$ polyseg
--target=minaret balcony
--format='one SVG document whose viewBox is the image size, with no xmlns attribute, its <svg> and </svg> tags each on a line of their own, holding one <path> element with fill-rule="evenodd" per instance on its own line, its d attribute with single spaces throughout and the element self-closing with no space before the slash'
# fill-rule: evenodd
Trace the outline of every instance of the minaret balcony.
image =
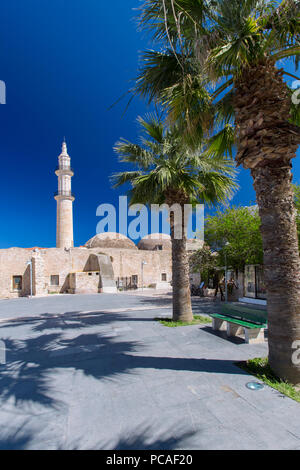
<svg viewBox="0 0 300 470">
<path fill-rule="evenodd" d="M 65 175 L 74 176 L 74 172 L 72 168 L 69 166 L 58 166 L 55 171 L 55 174 L 58 176 L 63 174 Z"/>
<path fill-rule="evenodd" d="M 54 194 L 54 196 L 56 200 L 61 199 L 69 199 L 73 201 L 75 200 L 75 198 L 74 194 L 70 191 L 66 191 L 60 190 L 61 191 L 56 191 Z"/>
</svg>

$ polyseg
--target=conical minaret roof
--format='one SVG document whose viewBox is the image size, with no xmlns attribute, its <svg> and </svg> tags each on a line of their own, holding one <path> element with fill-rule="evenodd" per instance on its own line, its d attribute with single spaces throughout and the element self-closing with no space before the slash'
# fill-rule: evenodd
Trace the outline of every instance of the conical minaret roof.
<svg viewBox="0 0 300 470">
<path fill-rule="evenodd" d="M 64 139 L 64 140 L 62 144 L 62 151 L 61 156 L 67 156 L 69 157 L 67 148 L 67 144 L 65 138 Z"/>
</svg>

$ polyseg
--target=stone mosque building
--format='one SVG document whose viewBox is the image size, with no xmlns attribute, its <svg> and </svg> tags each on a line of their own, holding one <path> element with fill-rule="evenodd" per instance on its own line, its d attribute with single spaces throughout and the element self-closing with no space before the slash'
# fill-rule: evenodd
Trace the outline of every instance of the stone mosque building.
<svg viewBox="0 0 300 470">
<path fill-rule="evenodd" d="M 94 236 L 82 247 L 74 247 L 73 226 L 73 203 L 75 199 L 71 187 L 71 180 L 74 173 L 71 167 L 71 161 L 65 141 L 62 146 L 62 152 L 58 158 L 58 165 L 56 172 L 58 179 L 58 191 L 54 194 L 57 202 L 57 215 L 56 248 L 18 248 L 0 249 L 0 298 L 11 298 L 30 295 L 43 296 L 50 294 L 67 293 L 71 294 L 86 293 L 108 293 L 144 287 L 163 288 L 169 287 L 172 280 L 171 257 L 171 241 L 169 235 L 161 234 L 148 235 L 137 244 L 122 234 L 104 233 Z M 186 249 L 193 251 L 203 245 L 200 240 L 190 240 Z"/>
</svg>

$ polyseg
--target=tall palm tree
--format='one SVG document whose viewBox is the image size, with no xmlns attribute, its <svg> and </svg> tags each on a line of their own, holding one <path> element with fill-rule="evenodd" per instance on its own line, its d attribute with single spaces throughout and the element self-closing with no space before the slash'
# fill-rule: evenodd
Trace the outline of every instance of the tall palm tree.
<svg viewBox="0 0 300 470">
<path fill-rule="evenodd" d="M 235 118 L 237 150 L 236 161 L 245 168 L 251 170 L 261 219 L 261 231 L 263 239 L 265 279 L 267 290 L 269 317 L 269 361 L 272 368 L 279 376 L 296 384 L 300 384 L 300 365 L 292 362 L 294 342 L 300 339 L 300 263 L 293 190 L 291 184 L 291 160 L 296 157 L 296 152 L 300 142 L 300 129 L 290 122 L 292 105 L 290 92 L 283 78 L 283 71 L 276 67 L 277 62 L 286 57 L 298 57 L 300 53 L 300 41 L 299 2 L 283 1 L 277 9 L 269 8 L 268 2 L 242 2 L 239 17 L 229 18 L 233 14 L 232 5 L 227 1 L 222 1 L 216 17 L 217 31 L 222 38 L 212 50 L 208 59 L 209 72 L 219 80 L 231 74 L 233 78 L 233 103 Z"/>
<path fill-rule="evenodd" d="M 293 190 L 291 184 L 292 159 L 296 157 L 296 152 L 300 142 L 300 107 L 292 103 L 292 92 L 283 78 L 284 74 L 296 80 L 296 76 L 279 68 L 281 60 L 293 58 L 297 66 L 300 55 L 300 2 L 295 0 L 272 1 L 264 0 L 155 0 L 147 2 L 141 16 L 141 23 L 156 26 L 157 38 L 171 44 L 171 52 L 156 53 L 152 51 L 152 64 L 146 63 L 137 83 L 136 90 L 141 93 L 153 92 L 152 96 L 169 104 L 173 118 L 178 119 L 181 112 L 178 103 L 178 89 L 184 90 L 184 83 L 189 75 L 196 81 L 196 75 L 186 68 L 196 61 L 206 76 L 205 88 L 210 81 L 221 85 L 212 95 L 211 108 L 215 115 L 217 125 L 224 122 L 228 125 L 234 119 L 237 164 L 251 171 L 259 209 L 264 250 L 264 264 L 269 316 L 269 364 L 277 375 L 296 384 L 300 384 L 300 364 L 293 363 L 293 345 L 300 337 L 300 264 Z M 174 69 L 165 88 L 166 79 L 161 64 L 172 54 Z M 190 86 L 188 95 L 183 92 L 181 102 L 191 102 L 183 95 L 191 96 L 193 90 Z M 156 79 L 151 85 L 151 76 Z M 185 110 L 186 117 L 188 112 L 188 104 Z"/>
<path fill-rule="evenodd" d="M 184 222 L 184 215 L 179 222 L 171 208 L 175 204 L 180 205 L 183 215 L 185 205 L 208 204 L 218 203 L 231 196 L 236 187 L 235 178 L 235 172 L 231 160 L 224 158 L 213 158 L 205 153 L 204 149 L 199 147 L 197 152 L 191 152 L 182 139 L 181 132 L 177 127 L 165 128 L 161 121 L 154 116 L 149 116 L 148 119 L 137 118 L 143 132 L 141 145 L 122 140 L 116 143 L 115 150 L 121 162 L 132 164 L 137 168 L 133 171 L 125 171 L 112 176 L 115 188 L 130 182 L 131 188 L 128 192 L 131 204 L 167 204 L 170 208 L 170 219 L 172 251 L 173 320 L 192 321 L 193 317 L 191 305 L 189 278 L 189 262 L 186 247 L 186 228 Z M 175 224 L 181 224 L 177 233 L 179 227 Z"/>
</svg>

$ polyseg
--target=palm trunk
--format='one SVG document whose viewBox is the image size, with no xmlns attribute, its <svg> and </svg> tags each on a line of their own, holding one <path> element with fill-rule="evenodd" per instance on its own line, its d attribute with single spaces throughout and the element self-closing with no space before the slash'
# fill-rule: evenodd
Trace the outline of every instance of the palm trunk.
<svg viewBox="0 0 300 470">
<path fill-rule="evenodd" d="M 282 73 L 276 69 L 274 63 L 266 59 L 263 63 L 246 70 L 239 81 L 235 85 L 235 105 L 238 148 L 237 161 L 246 168 L 250 168 L 254 183 L 261 220 L 261 231 L 263 240 L 265 277 L 268 303 L 268 322 L 269 360 L 271 368 L 281 378 L 295 384 L 300 384 L 300 366 L 293 358 L 295 340 L 300 341 L 300 263 L 293 190 L 291 184 L 291 159 L 295 157 L 299 141 L 299 130 L 288 122 L 291 103 L 287 88 L 282 78 Z"/>
<path fill-rule="evenodd" d="M 178 240 L 176 233 L 175 226 L 174 215 L 171 211 L 170 218 L 172 249 L 172 276 L 173 298 L 173 320 L 176 321 L 192 322 L 193 316 L 191 301 L 190 282 L 190 271 L 189 260 L 186 248 L 186 243 L 187 241 L 184 223 L 184 203 L 187 203 L 186 196 L 179 191 L 169 191 L 166 200 L 167 204 L 171 207 L 173 203 L 181 205 L 183 218 L 180 222 L 182 225 L 182 236 Z"/>
<path fill-rule="evenodd" d="M 174 230 L 172 230 L 173 234 L 171 235 L 172 243 L 172 268 L 173 290 L 173 320 L 178 321 L 191 322 L 193 319 L 193 315 L 191 303 L 191 299 L 189 275 L 189 264 L 188 255 L 186 249 L 186 237 L 184 236 L 180 239 L 174 239 Z"/>
<path fill-rule="evenodd" d="M 269 359 L 270 366 L 278 376 L 295 384 L 300 384 L 300 364 L 293 363 L 292 359 L 294 351 L 292 348 L 295 341 L 300 340 L 300 264 L 293 191 L 291 185 L 291 173 L 289 168 L 267 167 L 252 170 L 261 220 L 261 231 L 263 240 L 264 256 L 264 269 L 268 303 L 268 325 Z"/>
</svg>

